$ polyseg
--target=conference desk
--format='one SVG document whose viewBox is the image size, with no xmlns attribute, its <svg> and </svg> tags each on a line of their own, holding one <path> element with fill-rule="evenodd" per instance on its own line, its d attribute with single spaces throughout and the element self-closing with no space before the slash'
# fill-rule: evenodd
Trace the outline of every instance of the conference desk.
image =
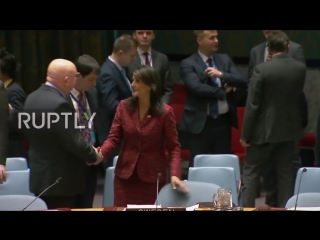
<svg viewBox="0 0 320 240">
<path fill-rule="evenodd" d="M 123 207 L 108 207 L 104 208 L 96 208 L 80 209 L 74 209 L 68 210 L 64 209 L 60 210 L 48 210 L 51 211 L 124 211 L 125 208 Z M 213 209 L 211 208 L 199 208 L 194 211 L 213 211 Z M 244 208 L 244 211 L 251 211 L 255 210 L 255 208 Z"/>
</svg>

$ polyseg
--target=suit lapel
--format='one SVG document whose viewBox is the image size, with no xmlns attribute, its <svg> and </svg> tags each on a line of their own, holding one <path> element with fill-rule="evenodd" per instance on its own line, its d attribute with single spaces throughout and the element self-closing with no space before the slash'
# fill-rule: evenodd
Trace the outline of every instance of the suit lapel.
<svg viewBox="0 0 320 240">
<path fill-rule="evenodd" d="M 139 107 L 138 103 L 137 106 L 133 113 L 131 115 L 132 119 L 137 130 L 140 132 L 142 128 L 146 125 L 151 121 L 152 117 L 149 111 L 143 120 L 141 124 L 140 121 L 140 116 Z"/>
<path fill-rule="evenodd" d="M 151 48 L 151 53 L 152 65 L 154 69 L 160 72 L 161 68 L 161 61 L 159 61 L 158 56 L 158 55 L 157 51 L 156 51 L 152 49 Z"/>
<path fill-rule="evenodd" d="M 142 128 L 151 121 L 152 118 L 149 112 L 148 112 L 144 119 L 143 120 L 141 124 L 141 128 Z"/>
<path fill-rule="evenodd" d="M 114 71 L 117 73 L 122 81 L 122 82 L 125 86 L 126 88 L 130 93 L 131 94 L 132 92 L 129 85 L 127 81 L 119 69 L 112 61 L 108 59 L 109 63 L 109 64 L 113 70 Z"/>
<path fill-rule="evenodd" d="M 207 66 L 206 64 L 198 53 L 196 53 L 192 56 L 194 56 L 194 61 L 195 59 L 196 64 L 195 66 L 197 71 L 199 75 L 200 80 L 202 83 L 206 83 L 207 84 L 209 80 L 210 80 L 208 76 L 204 73 L 207 68 Z"/>
<path fill-rule="evenodd" d="M 226 71 L 224 68 L 224 64 L 222 62 L 220 58 L 217 54 L 213 54 L 213 60 L 214 64 L 218 70 L 223 71 L 221 72 Z"/>
<path fill-rule="evenodd" d="M 133 121 L 135 126 L 138 131 L 139 132 L 140 132 L 140 128 L 139 117 L 139 107 L 136 107 L 136 108 L 132 114 L 131 115 Z"/>
<path fill-rule="evenodd" d="M 91 111 L 92 114 L 95 110 L 93 100 L 90 93 L 87 91 L 85 91 L 85 95 L 88 102 L 89 107 Z"/>
</svg>

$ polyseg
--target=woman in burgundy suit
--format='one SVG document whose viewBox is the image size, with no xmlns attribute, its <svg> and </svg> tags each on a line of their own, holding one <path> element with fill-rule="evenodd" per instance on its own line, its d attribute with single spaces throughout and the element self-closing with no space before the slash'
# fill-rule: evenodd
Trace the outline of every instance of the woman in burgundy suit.
<svg viewBox="0 0 320 240">
<path fill-rule="evenodd" d="M 174 114 L 172 108 L 162 102 L 160 78 L 156 70 L 148 66 L 142 66 L 133 73 L 132 91 L 133 89 L 133 97 L 120 102 L 108 137 L 101 147 L 101 152 L 106 159 L 121 143 L 122 145 L 115 170 L 114 185 L 114 206 L 121 207 L 125 207 L 129 204 L 147 205 L 155 203 L 157 196 L 157 182 L 158 174 L 161 173 L 159 180 L 159 190 L 166 184 L 166 175 L 167 163 L 165 155 L 166 148 L 170 154 L 171 183 L 173 188 L 179 187 L 186 192 L 188 191 L 185 186 L 180 180 L 180 146 L 176 129 L 176 124 Z"/>
</svg>

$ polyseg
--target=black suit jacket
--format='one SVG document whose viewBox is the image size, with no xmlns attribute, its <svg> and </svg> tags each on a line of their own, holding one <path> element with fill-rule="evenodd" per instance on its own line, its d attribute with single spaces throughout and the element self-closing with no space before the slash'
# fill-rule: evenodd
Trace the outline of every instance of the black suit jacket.
<svg viewBox="0 0 320 240">
<path fill-rule="evenodd" d="M 118 105 L 121 100 L 126 99 L 132 96 L 132 90 L 127 81 L 123 76 L 118 68 L 111 60 L 107 59 L 101 67 L 101 73 L 97 79 L 97 89 L 99 101 L 99 110 L 97 114 L 97 127 L 98 131 L 99 143 L 101 144 L 107 139 Z"/>
<path fill-rule="evenodd" d="M 88 102 L 90 108 L 91 114 L 96 113 L 97 113 L 98 109 L 98 102 L 96 88 L 93 88 L 88 91 L 85 91 L 85 95 Z M 95 140 L 96 138 L 95 146 L 99 146 L 102 145 L 98 142 L 98 138 L 97 125 L 97 119 L 95 116 L 93 119 L 93 127 L 95 134 Z M 74 108 L 73 102 L 70 95 L 69 94 L 66 98 L 67 100 L 71 105 Z M 75 108 L 74 110 L 76 110 Z"/>
<path fill-rule="evenodd" d="M 316 167 L 320 167 L 320 113 L 318 116 L 317 122 L 316 137 L 316 141 L 314 149 L 315 157 Z"/>
<path fill-rule="evenodd" d="M 264 57 L 266 45 L 266 41 L 252 48 L 250 52 L 250 58 L 248 70 L 248 83 L 249 83 L 252 76 L 253 70 L 255 66 L 265 61 Z M 302 46 L 296 42 L 290 41 L 289 44 L 289 49 L 288 56 L 289 56 L 304 64 L 306 64 L 306 62 Z M 302 126 L 305 128 L 308 124 L 308 107 L 306 99 L 304 92 L 300 99 L 302 99 L 301 106 L 302 122 Z"/>
<path fill-rule="evenodd" d="M 5 92 L 3 88 L 3 83 L 4 82 L 0 81 L 0 165 L 1 165 L 5 166 L 6 164 L 7 155 L 8 151 L 8 119 L 9 111 L 7 97 Z"/>
<path fill-rule="evenodd" d="M 19 129 L 17 128 L 18 124 L 18 112 L 22 112 L 26 98 L 26 95 L 22 87 L 17 83 L 13 81 L 9 85 L 5 90 L 6 90 L 7 98 L 9 103 L 12 107 L 14 111 L 10 111 L 9 118 L 9 139 L 12 140 L 17 140 L 22 141 L 24 137 L 23 132 Z"/>
<path fill-rule="evenodd" d="M 65 129 L 65 120 L 62 116 L 59 122 L 54 124 L 49 128 L 45 124 L 45 128 L 35 129 L 29 120 L 29 129 L 25 129 L 27 139 L 30 146 L 29 156 L 30 166 L 30 191 L 36 194 L 38 194 L 55 182 L 58 177 L 63 177 L 61 182 L 44 193 L 44 196 L 73 196 L 83 192 L 85 188 L 85 162 L 92 163 L 96 162 L 96 154 L 93 148 L 81 137 L 79 129 L 75 129 L 74 122 L 75 113 L 74 109 L 62 94 L 56 89 L 47 85 L 42 85 L 39 89 L 29 95 L 26 101 L 24 111 L 28 113 L 35 113 L 35 121 L 38 126 L 42 124 L 42 119 L 41 114 L 51 112 L 58 113 L 61 117 L 60 113 L 70 113 L 73 115 L 68 118 L 68 127 Z"/>
<path fill-rule="evenodd" d="M 173 90 L 173 80 L 170 73 L 170 66 L 169 61 L 167 55 L 164 54 L 153 49 L 151 49 L 151 55 L 153 68 L 157 70 L 160 75 L 161 79 L 161 85 L 163 97 L 164 102 L 169 104 L 171 101 Z M 137 54 L 136 59 L 128 68 L 128 74 L 131 80 L 134 70 L 141 66 L 141 59 L 138 53 Z"/>
<path fill-rule="evenodd" d="M 300 62 L 285 54 L 273 56 L 272 60 L 260 64 L 255 67 L 253 73 L 249 86 L 247 103 L 244 118 L 242 133 L 242 139 L 252 144 L 258 144 L 291 141 L 297 141 L 303 137 L 303 128 L 301 122 L 301 103 L 306 74 L 306 66 Z"/>
<path fill-rule="evenodd" d="M 209 99 L 214 98 L 222 100 L 227 100 L 229 105 L 229 111 L 231 126 L 238 127 L 237 114 L 233 102 L 232 92 L 227 94 L 224 87 L 214 87 L 207 84 L 211 79 L 204 73 L 207 67 L 199 54 L 196 53 L 181 62 L 180 69 L 180 74 L 187 90 L 187 100 L 181 120 L 180 125 L 181 130 L 197 134 L 200 133 L 204 126 L 207 118 L 207 111 Z M 224 76 L 221 80 L 223 86 L 227 83 L 229 86 L 238 87 L 245 86 L 246 82 L 245 77 L 237 69 L 233 62 L 227 54 L 219 54 L 215 53 L 213 56 L 214 63 L 219 71 L 223 72 Z"/>
</svg>

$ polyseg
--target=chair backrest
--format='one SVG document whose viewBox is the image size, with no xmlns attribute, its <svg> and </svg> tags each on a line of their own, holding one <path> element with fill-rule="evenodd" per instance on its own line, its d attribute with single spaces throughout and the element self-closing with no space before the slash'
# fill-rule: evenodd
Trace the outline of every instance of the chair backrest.
<svg viewBox="0 0 320 240">
<path fill-rule="evenodd" d="M 25 158 L 7 158 L 6 163 L 6 171 L 15 171 L 24 170 L 28 170 L 28 166 L 27 161 Z"/>
<path fill-rule="evenodd" d="M 167 184 L 160 190 L 158 198 L 158 204 L 164 207 L 187 207 L 195 205 L 200 202 L 213 202 L 213 196 L 217 191 L 221 187 L 217 185 L 209 183 L 199 182 L 188 181 L 184 181 L 184 183 L 189 190 L 188 194 L 183 192 L 179 189 L 173 190 L 171 183 Z"/>
<path fill-rule="evenodd" d="M 20 171 L 7 171 L 6 173 L 7 179 L 5 180 L 7 181 L 2 184 L 0 184 L 0 195 L 27 195 L 34 196 L 34 194 L 29 191 L 29 180 L 30 170 L 22 170 Z"/>
<path fill-rule="evenodd" d="M 297 207 L 320 207 L 320 193 L 300 193 L 298 198 Z M 285 208 L 291 208 L 295 207 L 295 203 L 297 195 L 295 195 L 291 197 L 286 204 Z"/>
<path fill-rule="evenodd" d="M 193 167 L 189 168 L 188 179 L 188 181 L 193 181 L 210 183 L 215 184 L 219 186 L 221 186 L 221 188 L 227 188 L 231 189 L 232 193 L 232 200 L 235 205 L 239 205 L 238 196 L 238 191 L 235 174 L 235 170 L 233 168 L 229 167 L 201 167 L 197 168 Z"/>
<path fill-rule="evenodd" d="M 22 211 L 26 206 L 27 208 L 23 211 L 35 211 L 48 210 L 46 203 L 41 199 L 38 198 L 37 201 L 35 196 L 21 195 L 3 195 L 1 196 L 0 197 L 0 211 Z M 28 206 L 33 200 L 36 200 L 29 206 Z"/>
<path fill-rule="evenodd" d="M 104 185 L 103 202 L 103 206 L 101 207 L 113 206 L 114 204 L 114 189 L 113 185 L 114 181 L 114 175 L 115 167 L 110 167 L 106 169 L 106 173 Z"/>
<path fill-rule="evenodd" d="M 307 172 L 304 172 L 301 180 L 300 193 L 316 192 L 320 192 L 320 184 L 316 184 L 316 183 L 320 183 L 320 168 L 314 167 L 307 167 Z M 300 178 L 302 171 L 303 168 L 300 168 L 297 173 L 294 190 L 294 195 L 296 195 L 298 191 L 298 187 Z"/>
<path fill-rule="evenodd" d="M 115 167 L 117 163 L 118 157 L 119 156 L 115 156 L 113 160 L 113 166 Z"/>
<path fill-rule="evenodd" d="M 230 167 L 234 168 L 236 176 L 236 180 L 238 181 L 241 179 L 240 166 L 240 162 L 238 156 L 231 154 L 208 154 L 206 155 L 199 155 L 195 156 L 194 161 L 194 167 Z"/>
</svg>

